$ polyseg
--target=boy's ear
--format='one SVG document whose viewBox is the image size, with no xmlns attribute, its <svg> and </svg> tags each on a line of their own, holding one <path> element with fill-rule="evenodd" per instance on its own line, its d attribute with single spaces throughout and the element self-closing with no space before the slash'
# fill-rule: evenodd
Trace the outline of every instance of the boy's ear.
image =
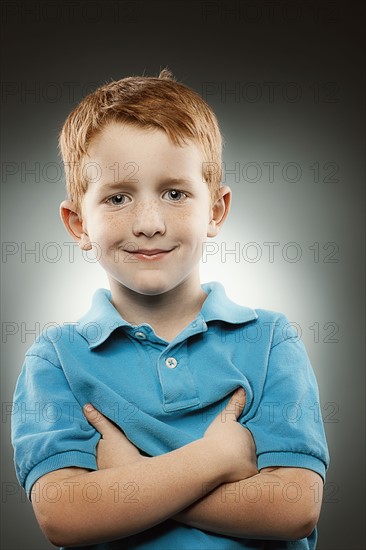
<svg viewBox="0 0 366 550">
<path fill-rule="evenodd" d="M 85 250 L 89 250 L 92 248 L 86 228 L 85 223 L 82 218 L 78 212 L 73 202 L 69 200 L 66 200 L 61 203 L 60 208 L 60 215 L 64 225 L 71 236 L 79 245 L 81 249 Z"/>
<path fill-rule="evenodd" d="M 218 234 L 220 229 L 224 222 L 229 212 L 231 203 L 232 194 L 231 189 L 227 186 L 222 186 L 219 190 L 219 194 L 217 199 L 211 208 L 211 220 L 208 226 L 207 235 L 209 237 L 214 237 Z"/>
</svg>

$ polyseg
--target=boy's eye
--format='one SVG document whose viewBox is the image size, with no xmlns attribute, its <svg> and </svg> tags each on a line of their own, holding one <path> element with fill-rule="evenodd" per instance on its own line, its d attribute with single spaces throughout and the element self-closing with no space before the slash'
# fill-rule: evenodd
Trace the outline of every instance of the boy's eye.
<svg viewBox="0 0 366 550">
<path fill-rule="evenodd" d="M 186 197 L 186 194 L 182 192 L 175 189 L 170 189 L 172 190 L 167 191 L 167 193 L 173 201 L 177 201 L 184 197 Z"/>
<path fill-rule="evenodd" d="M 124 199 L 128 198 L 124 195 L 122 194 L 118 194 L 110 198 L 106 201 L 109 202 L 113 205 L 117 206 L 118 205 L 122 205 L 127 201 Z"/>
</svg>

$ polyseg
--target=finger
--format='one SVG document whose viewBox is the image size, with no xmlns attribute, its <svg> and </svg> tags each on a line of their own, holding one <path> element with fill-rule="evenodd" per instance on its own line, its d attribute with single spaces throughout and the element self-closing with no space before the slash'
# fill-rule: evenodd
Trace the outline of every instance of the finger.
<svg viewBox="0 0 366 550">
<path fill-rule="evenodd" d="M 243 411 L 245 406 L 246 400 L 246 394 L 244 388 L 238 388 L 232 395 L 223 412 L 225 416 L 229 415 L 233 415 L 233 419 L 237 420 Z"/>
<path fill-rule="evenodd" d="M 84 405 L 83 410 L 85 416 L 90 424 L 91 424 L 96 428 L 98 432 L 104 435 L 115 432 L 116 428 L 113 423 L 108 420 L 102 413 L 95 408 L 89 403 Z"/>
</svg>

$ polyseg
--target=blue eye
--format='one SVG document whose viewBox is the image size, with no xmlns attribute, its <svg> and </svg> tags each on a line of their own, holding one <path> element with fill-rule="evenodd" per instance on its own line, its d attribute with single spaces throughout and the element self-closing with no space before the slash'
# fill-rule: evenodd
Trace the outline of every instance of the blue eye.
<svg viewBox="0 0 366 550">
<path fill-rule="evenodd" d="M 172 189 L 167 192 L 169 194 L 173 201 L 177 201 L 183 197 L 186 197 L 186 194 L 182 192 L 175 189 Z"/>
</svg>

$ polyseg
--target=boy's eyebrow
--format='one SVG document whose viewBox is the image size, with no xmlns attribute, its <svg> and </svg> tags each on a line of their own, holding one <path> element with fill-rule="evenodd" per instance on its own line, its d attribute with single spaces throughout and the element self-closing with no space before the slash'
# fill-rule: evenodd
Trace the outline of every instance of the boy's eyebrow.
<svg viewBox="0 0 366 550">
<path fill-rule="evenodd" d="M 119 181 L 106 182 L 99 187 L 102 189 L 107 189 L 105 188 L 111 189 L 120 187 L 122 185 L 126 186 L 127 185 L 134 186 L 132 185 L 140 183 L 138 179 L 134 176 L 132 177 L 131 175 Z M 162 180 L 160 185 L 176 185 L 193 184 L 195 180 L 193 180 L 188 177 L 167 177 Z"/>
<path fill-rule="evenodd" d="M 168 178 L 164 178 L 164 184 L 174 185 L 175 184 L 190 184 L 195 183 L 193 182 L 195 181 L 188 177 L 179 177 L 181 178 L 174 177 L 170 177 Z"/>
</svg>

